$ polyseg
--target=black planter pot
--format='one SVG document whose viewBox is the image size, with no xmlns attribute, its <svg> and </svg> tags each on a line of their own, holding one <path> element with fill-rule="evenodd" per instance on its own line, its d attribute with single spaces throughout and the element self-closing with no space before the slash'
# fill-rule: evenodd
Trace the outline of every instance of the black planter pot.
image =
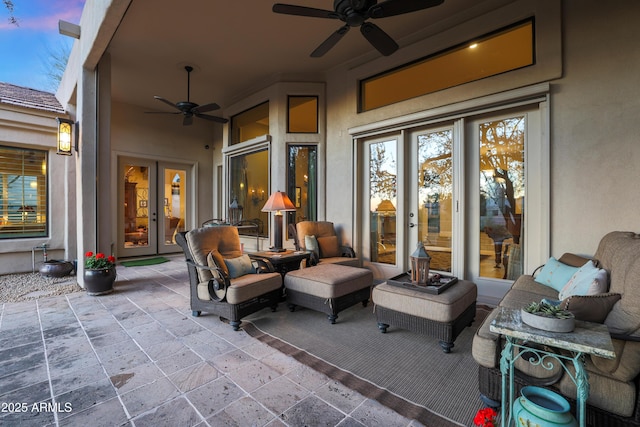
<svg viewBox="0 0 640 427">
<path fill-rule="evenodd" d="M 116 279 L 116 270 L 114 266 L 113 268 L 99 269 L 84 269 L 84 286 L 88 295 L 93 295 L 95 296 L 108 294 L 113 292 L 113 285 Z"/>
<path fill-rule="evenodd" d="M 59 260 L 49 260 L 44 262 L 42 266 L 40 266 L 39 271 L 42 276 L 60 278 L 68 275 L 74 270 L 74 266 L 72 262 Z"/>
</svg>

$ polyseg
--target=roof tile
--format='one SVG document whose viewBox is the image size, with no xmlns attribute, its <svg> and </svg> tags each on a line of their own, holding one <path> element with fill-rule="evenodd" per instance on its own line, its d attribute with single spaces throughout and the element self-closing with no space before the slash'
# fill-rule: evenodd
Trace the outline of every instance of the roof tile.
<svg viewBox="0 0 640 427">
<path fill-rule="evenodd" d="M 52 93 L 6 83 L 0 81 L 0 103 L 9 104 L 29 108 L 59 113 L 64 113 L 64 109 Z"/>
</svg>

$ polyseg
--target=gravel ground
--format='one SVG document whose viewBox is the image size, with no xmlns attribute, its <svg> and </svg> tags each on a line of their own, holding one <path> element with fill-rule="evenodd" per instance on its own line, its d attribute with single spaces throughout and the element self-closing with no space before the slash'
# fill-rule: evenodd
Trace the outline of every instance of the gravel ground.
<svg viewBox="0 0 640 427">
<path fill-rule="evenodd" d="M 43 277 L 39 272 L 34 273 L 12 274 L 0 276 L 0 303 L 26 301 L 46 297 L 84 291 L 76 282 L 75 276 L 67 276 L 60 278 Z"/>
</svg>

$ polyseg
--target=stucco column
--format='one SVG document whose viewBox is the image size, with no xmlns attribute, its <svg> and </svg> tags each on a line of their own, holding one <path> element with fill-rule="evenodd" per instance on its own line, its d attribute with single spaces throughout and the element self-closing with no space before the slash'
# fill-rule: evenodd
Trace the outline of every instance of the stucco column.
<svg viewBox="0 0 640 427">
<path fill-rule="evenodd" d="M 84 270 L 84 254 L 88 251 L 97 252 L 97 209 L 96 205 L 97 157 L 97 72 L 82 68 L 81 76 L 78 82 L 77 99 L 77 116 L 79 136 L 79 150 L 76 162 L 76 192 L 77 202 L 76 206 L 77 220 L 76 224 L 77 242 L 77 257 L 78 261 L 77 280 L 80 286 L 84 288 L 83 274 Z"/>
</svg>

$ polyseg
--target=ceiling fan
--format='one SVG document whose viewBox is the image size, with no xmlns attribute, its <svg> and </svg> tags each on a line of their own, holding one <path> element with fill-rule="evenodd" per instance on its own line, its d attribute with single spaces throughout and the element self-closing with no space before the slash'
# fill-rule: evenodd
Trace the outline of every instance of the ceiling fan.
<svg viewBox="0 0 640 427">
<path fill-rule="evenodd" d="M 154 96 L 154 98 L 178 110 L 177 112 L 166 112 L 154 111 L 145 113 L 168 114 L 184 114 L 183 125 L 192 125 L 194 116 L 200 118 L 219 123 L 227 123 L 228 119 L 220 117 L 203 114 L 203 113 L 219 109 L 219 105 L 215 103 L 211 103 L 203 105 L 199 105 L 190 101 L 190 74 L 193 70 L 193 67 L 189 66 L 184 67 L 187 72 L 187 101 L 183 101 L 176 103 L 174 103 L 160 96 Z"/>
<path fill-rule="evenodd" d="M 273 12 L 283 14 L 330 19 L 338 19 L 346 23 L 332 34 L 311 53 L 311 57 L 321 57 L 337 44 L 350 28 L 359 26 L 362 34 L 382 55 L 389 56 L 398 49 L 397 43 L 377 25 L 366 21 L 371 18 L 378 19 L 418 11 L 442 4 L 445 0 L 387 0 L 379 3 L 375 0 L 334 0 L 334 11 L 301 6 L 277 3 L 272 8 Z"/>
</svg>

